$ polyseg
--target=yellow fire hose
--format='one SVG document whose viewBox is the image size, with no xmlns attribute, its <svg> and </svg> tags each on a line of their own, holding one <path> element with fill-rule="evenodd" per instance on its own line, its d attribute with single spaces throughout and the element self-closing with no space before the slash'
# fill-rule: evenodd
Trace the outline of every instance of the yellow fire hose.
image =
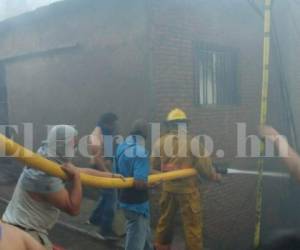
<svg viewBox="0 0 300 250">
<path fill-rule="evenodd" d="M 64 179 L 68 178 L 64 172 L 60 167 L 60 165 L 43 157 L 20 145 L 0 133 L 0 151 L 4 152 L 6 156 L 9 156 L 14 158 L 25 164 L 26 166 L 34 168 L 42 171 L 50 175 Z M 125 180 L 114 178 L 110 178 L 87 175 L 88 174 L 80 174 L 82 184 L 92 187 L 99 188 L 127 188 L 133 186 L 133 178 L 125 178 Z M 158 174 L 153 175 L 149 176 L 149 184 L 156 183 L 162 181 L 168 181 L 176 179 L 184 178 L 197 175 L 197 171 L 193 169 L 186 169 L 182 170 L 178 170 L 166 173 Z"/>
</svg>

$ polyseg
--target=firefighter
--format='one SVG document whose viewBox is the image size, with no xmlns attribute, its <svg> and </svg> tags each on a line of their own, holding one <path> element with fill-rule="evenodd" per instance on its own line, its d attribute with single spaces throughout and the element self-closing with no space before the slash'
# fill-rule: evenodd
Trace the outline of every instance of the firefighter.
<svg viewBox="0 0 300 250">
<path fill-rule="evenodd" d="M 160 218 L 156 230 L 156 236 L 155 245 L 157 250 L 166 250 L 171 249 L 175 215 L 179 211 L 183 226 L 186 246 L 188 250 L 203 250 L 202 221 L 202 211 L 198 177 L 196 176 L 180 180 L 169 181 L 163 183 L 160 204 Z M 211 159 L 205 155 L 205 149 L 198 140 L 198 145 L 193 145 L 193 141 L 187 132 L 188 119 L 184 111 L 176 108 L 168 114 L 166 123 L 167 127 L 167 133 L 157 140 L 154 145 L 151 160 L 152 167 L 156 169 L 160 168 L 162 172 L 166 172 L 176 170 L 190 168 L 195 168 L 200 174 L 213 181 L 220 181 L 220 175 L 216 173 L 212 165 Z"/>
</svg>

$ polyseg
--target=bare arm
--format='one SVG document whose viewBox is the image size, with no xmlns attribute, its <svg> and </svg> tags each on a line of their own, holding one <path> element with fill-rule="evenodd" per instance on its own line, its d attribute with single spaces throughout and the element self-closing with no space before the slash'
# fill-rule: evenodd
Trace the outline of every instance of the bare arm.
<svg viewBox="0 0 300 250">
<path fill-rule="evenodd" d="M 300 157 L 296 152 L 288 143 L 288 142 L 284 136 L 280 135 L 278 131 L 277 132 L 274 128 L 267 126 L 260 128 L 260 134 L 267 139 L 272 141 L 277 149 L 279 153 L 280 156 L 282 156 L 281 160 L 282 159 L 292 176 L 294 176 L 299 182 L 300 180 Z"/>
<path fill-rule="evenodd" d="M 121 175 L 108 172 L 99 171 L 94 169 L 86 168 L 77 168 L 80 173 L 82 173 L 95 176 L 111 178 L 120 178 L 122 179 L 125 178 Z"/>
<path fill-rule="evenodd" d="M 282 159 L 285 163 L 290 173 L 299 181 L 300 181 L 300 158 L 298 154 L 288 145 L 288 143 L 287 142 L 288 148 L 288 157 L 283 157 Z M 279 141 L 276 141 L 275 144 L 275 146 L 276 144 L 278 149 L 282 147 L 280 146 L 279 145 Z"/>
<path fill-rule="evenodd" d="M 46 194 L 34 193 L 30 192 L 30 196 L 34 199 L 40 201 L 44 201 L 49 203 L 68 214 L 74 216 L 78 215 L 80 212 L 80 208 L 82 197 L 82 188 L 79 171 L 71 163 L 67 163 L 62 166 L 62 168 L 68 176 L 70 181 L 71 181 L 71 185 L 69 189 L 64 188 L 57 192 L 53 193 Z"/>
<path fill-rule="evenodd" d="M 63 189 L 57 192 L 43 195 L 36 193 L 30 193 L 31 197 L 35 199 L 45 201 L 49 203 L 68 214 L 74 216 L 78 215 L 80 212 L 80 208 L 82 197 L 82 187 L 80 177 L 80 173 L 90 174 L 91 175 L 104 177 L 123 178 L 123 176 L 113 174 L 106 172 L 101 172 L 93 169 L 85 168 L 79 168 L 70 163 L 63 165 L 63 170 L 67 173 L 71 182 L 71 187 L 68 189 Z"/>
<path fill-rule="evenodd" d="M 107 169 L 106 163 L 103 157 L 102 150 L 100 150 L 97 155 L 93 156 L 92 161 L 92 162 L 96 167 L 98 170 L 102 171 L 109 172 L 108 167 Z"/>
<path fill-rule="evenodd" d="M 98 127 L 96 127 L 93 131 L 89 137 L 89 143 L 90 141 L 89 150 L 92 155 L 91 161 L 91 165 L 92 164 L 96 166 L 98 170 L 103 171 L 108 171 L 103 155 L 103 137 L 101 129 Z"/>
</svg>

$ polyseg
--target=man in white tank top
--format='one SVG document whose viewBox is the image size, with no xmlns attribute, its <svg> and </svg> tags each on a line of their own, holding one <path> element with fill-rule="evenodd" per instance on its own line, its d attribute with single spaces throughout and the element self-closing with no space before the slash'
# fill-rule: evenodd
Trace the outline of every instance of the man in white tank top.
<svg viewBox="0 0 300 250">
<path fill-rule="evenodd" d="M 91 169 L 84 168 L 80 169 L 71 164 L 70 160 L 74 157 L 77 140 L 77 132 L 73 127 L 66 125 L 59 125 L 53 127 L 50 131 L 46 143 L 37 152 L 49 159 L 59 163 L 63 163 L 62 168 L 68 176 L 68 180 L 70 183 L 69 188 L 66 188 L 64 182 L 59 178 L 51 176 L 39 170 L 31 169 L 26 167 L 23 171 L 19 179 L 12 198 L 7 207 L 2 217 L 2 221 L 15 226 L 27 232 L 36 239 L 47 249 L 52 250 L 53 246 L 48 237 L 48 232 L 55 224 L 59 216 L 60 210 L 72 216 L 78 215 L 80 211 L 80 205 L 82 198 L 82 188 L 80 178 L 80 173 L 84 173 L 99 176 L 108 177 L 112 177 L 112 173 L 106 173 Z"/>
</svg>

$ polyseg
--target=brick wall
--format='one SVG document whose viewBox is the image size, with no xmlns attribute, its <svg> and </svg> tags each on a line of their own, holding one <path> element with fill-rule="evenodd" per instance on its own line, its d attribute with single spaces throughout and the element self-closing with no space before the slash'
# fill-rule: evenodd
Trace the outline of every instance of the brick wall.
<svg viewBox="0 0 300 250">
<path fill-rule="evenodd" d="M 146 36 L 146 26 L 145 3 L 141 1 L 133 1 L 127 3 L 117 0 L 113 1 L 78 0 L 74 1 L 63 1 L 24 15 L 0 23 L 0 60 L 4 58 L 13 58 L 20 55 L 30 55 L 12 60 L 5 60 L 6 82 L 8 89 L 8 95 L 10 123 L 20 125 L 24 122 L 34 122 L 34 143 L 35 149 L 45 137 L 47 124 L 75 124 L 81 135 L 90 133 L 101 113 L 110 111 L 119 114 L 121 132 L 126 134 L 133 120 L 139 117 L 149 119 L 148 115 L 149 91 L 148 69 L 146 63 L 148 55 Z M 76 48 L 49 52 L 54 49 L 73 46 L 77 44 Z"/>
<path fill-rule="evenodd" d="M 45 137 L 44 124 L 67 123 L 76 124 L 82 134 L 90 132 L 100 113 L 108 110 L 116 112 L 120 117 L 120 123 L 124 132 L 128 131 L 131 121 L 137 117 L 141 116 L 150 120 L 161 121 L 170 109 L 176 106 L 186 109 L 191 122 L 191 131 L 195 134 L 209 134 L 214 140 L 216 148 L 225 149 L 225 159 L 215 159 L 230 162 L 232 166 L 247 169 L 255 169 L 256 159 L 236 159 L 236 122 L 246 122 L 249 134 L 255 133 L 259 115 L 262 51 L 263 21 L 245 0 L 173 0 L 115 1 L 75 0 L 62 2 L 26 15 L 12 19 L 0 24 L 0 58 L 7 57 L 79 43 L 79 48 L 71 53 L 57 54 L 10 62 L 5 67 L 7 78 L 9 101 L 9 114 L 11 123 L 34 122 L 37 126 L 35 130 L 35 144 Z M 205 238 L 207 247 L 212 250 L 236 250 L 246 249 L 252 245 L 255 209 L 255 176 L 227 176 L 220 185 L 203 183 L 201 190 L 203 195 Z M 238 53 L 238 84 L 240 100 L 239 105 L 199 107 L 194 105 L 194 54 L 193 45 L 198 42 L 205 42 L 235 49 Z M 286 209 L 281 209 L 282 201 L 277 194 L 283 194 L 289 187 L 289 183 L 276 179 L 268 180 L 264 184 L 264 195 L 267 199 L 264 205 L 263 232 L 266 236 L 272 227 L 276 227 L 282 223 Z M 269 122 L 285 134 L 287 124 L 279 86 L 279 60 L 272 54 L 269 107 Z M 290 80 L 297 74 L 297 64 L 292 50 L 285 46 Z M 155 225 L 159 214 L 158 205 L 159 191 L 153 195 L 153 225 Z M 274 169 L 278 162 L 267 160 L 267 167 Z M 291 31 L 283 25 L 281 29 L 282 33 Z M 295 92 L 293 96 L 295 105 L 298 99 Z M 291 81 L 295 87 L 298 81 Z M 278 21 L 280 16 L 277 12 Z"/>
<path fill-rule="evenodd" d="M 158 1 L 152 0 L 150 4 L 151 33 L 149 38 L 152 42 L 152 64 L 153 104 L 154 116 L 156 120 L 163 120 L 169 110 L 175 107 L 180 107 L 186 110 L 191 122 L 191 131 L 195 134 L 206 134 L 213 137 L 216 149 L 225 149 L 225 158 L 216 160 L 229 162 L 235 167 L 255 170 L 256 164 L 256 159 L 235 159 L 237 150 L 236 127 L 236 122 L 245 122 L 249 133 L 255 133 L 259 119 L 261 79 L 263 27 L 263 20 L 246 1 L 230 0 L 193 1 L 189 0 L 170 0 Z M 210 249 L 220 250 L 225 249 L 246 249 L 252 247 L 255 218 L 255 192 L 256 178 L 252 176 L 236 176 L 226 177 L 221 185 L 209 184 L 204 184 L 202 188 L 205 217 L 204 221 L 206 246 Z M 235 49 L 238 53 L 238 84 L 240 100 L 239 105 L 215 106 L 195 106 L 194 102 L 193 53 L 193 45 L 198 42 L 205 42 Z M 288 132 L 279 85 L 279 74 L 277 58 L 272 54 L 268 122 L 284 133 Z M 264 196 L 271 197 L 264 205 L 264 211 L 273 210 L 275 215 L 270 219 L 269 214 L 264 212 L 263 235 L 268 235 L 270 227 L 274 226 L 274 221 L 283 219 L 280 214 L 280 202 L 272 193 L 271 188 L 276 186 L 283 190 L 287 187 L 287 183 L 278 183 L 279 179 L 273 179 L 266 182 Z M 267 160 L 267 167 L 274 168 L 279 162 Z"/>
<path fill-rule="evenodd" d="M 168 111 L 175 106 L 184 108 L 192 120 L 191 129 L 194 133 L 206 133 L 214 137 L 218 146 L 227 150 L 226 155 L 230 158 L 236 154 L 235 144 L 236 122 L 246 122 L 250 133 L 255 131 L 259 115 L 261 79 L 262 28 L 262 21 L 251 7 L 243 1 L 225 1 L 152 1 L 151 21 L 152 25 L 151 39 L 152 43 L 152 77 L 155 100 L 155 117 L 159 120 L 163 119 Z M 232 48 L 238 51 L 238 84 L 241 104 L 232 106 L 199 107 L 194 105 L 193 52 L 193 44 L 202 41 Z M 276 69 L 274 69 L 271 76 L 270 113 L 270 119 L 279 122 L 280 118 L 274 119 L 279 116 L 272 115 L 273 111 L 277 111 L 280 106 L 280 101 Z M 276 109 L 271 105 L 276 101 Z M 281 124 L 281 128 L 285 129 L 284 124 Z"/>
</svg>

